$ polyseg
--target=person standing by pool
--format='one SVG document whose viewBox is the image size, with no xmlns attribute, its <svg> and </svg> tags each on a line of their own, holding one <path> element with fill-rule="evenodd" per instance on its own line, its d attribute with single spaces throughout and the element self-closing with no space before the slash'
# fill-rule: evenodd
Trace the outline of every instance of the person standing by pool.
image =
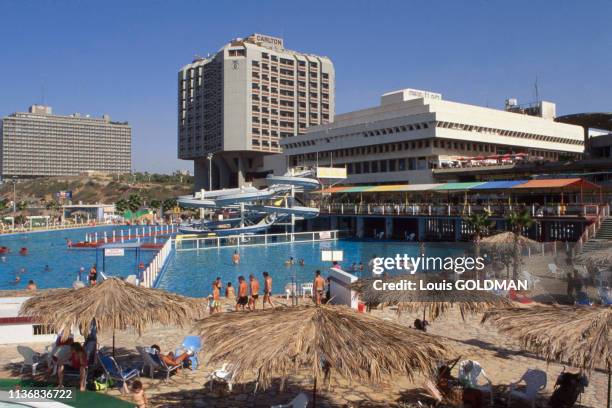
<svg viewBox="0 0 612 408">
<path fill-rule="evenodd" d="M 256 310 L 256 303 L 258 299 L 258 294 L 260 286 L 258 280 L 253 276 L 255 275 L 251 274 L 249 276 L 250 285 L 249 283 L 250 294 L 249 305 L 249 309 L 252 311 Z"/>
<path fill-rule="evenodd" d="M 212 287 L 212 292 L 213 292 L 211 305 L 210 306 L 210 314 L 214 314 L 215 313 L 220 312 L 220 286 L 218 280 L 217 280 L 213 282 Z"/>
<path fill-rule="evenodd" d="M 228 282 L 226 286 L 225 297 L 228 299 L 234 300 L 236 297 L 234 287 L 233 287 L 231 282 Z"/>
<path fill-rule="evenodd" d="M 316 305 L 320 305 L 323 295 L 325 292 L 325 284 L 326 286 L 325 280 L 321 275 L 320 269 L 315 272 L 315 278 L 313 283 L 314 293 L 314 298 Z"/>
<path fill-rule="evenodd" d="M 92 287 L 96 285 L 97 281 L 97 268 L 95 263 L 90 270 L 88 276 L 89 282 Z"/>
<path fill-rule="evenodd" d="M 240 310 L 244 310 L 246 305 L 248 304 L 247 285 L 243 276 L 240 276 L 238 279 L 239 283 L 238 288 L 238 297 L 235 310 L 237 311 Z"/>
<path fill-rule="evenodd" d="M 240 264 L 240 255 L 237 250 L 235 250 L 233 255 L 232 256 L 232 263 L 233 265 L 237 265 Z"/>
<path fill-rule="evenodd" d="M 272 278 L 267 271 L 263 271 L 264 281 L 264 292 L 263 303 L 262 307 L 264 310 L 267 302 L 273 309 L 275 307 L 274 306 L 271 300 L 272 292 Z"/>
<path fill-rule="evenodd" d="M 82 281 L 82 275 L 84 274 L 85 270 L 84 266 L 81 265 L 79 271 L 77 273 L 77 281 Z"/>
</svg>

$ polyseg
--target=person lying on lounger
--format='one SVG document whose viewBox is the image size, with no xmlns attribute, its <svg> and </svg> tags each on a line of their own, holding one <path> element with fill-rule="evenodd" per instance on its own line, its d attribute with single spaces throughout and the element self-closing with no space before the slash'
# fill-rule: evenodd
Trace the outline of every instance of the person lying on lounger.
<svg viewBox="0 0 612 408">
<path fill-rule="evenodd" d="M 192 355 L 192 351 L 188 351 L 176 357 L 172 351 L 167 354 L 161 353 L 160 347 L 155 344 L 151 346 L 151 349 L 154 349 L 161 360 L 165 362 L 169 366 L 174 366 L 182 364 L 184 361 Z"/>
</svg>

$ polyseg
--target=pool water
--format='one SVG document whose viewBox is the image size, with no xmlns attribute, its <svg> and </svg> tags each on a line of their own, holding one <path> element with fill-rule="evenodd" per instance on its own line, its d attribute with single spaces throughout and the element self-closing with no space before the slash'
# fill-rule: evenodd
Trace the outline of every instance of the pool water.
<svg viewBox="0 0 612 408">
<path fill-rule="evenodd" d="M 24 289 L 31 278 L 39 288 L 71 287 L 77 276 L 81 266 L 85 268 L 84 280 L 90 267 L 97 262 L 99 272 L 103 269 L 102 250 L 88 249 L 68 249 L 66 245 L 66 238 L 74 242 L 83 241 L 87 233 L 97 233 L 101 239 L 105 230 L 110 236 L 113 230 L 118 231 L 122 229 L 127 232 L 127 226 L 110 226 L 106 227 L 81 228 L 56 231 L 25 233 L 0 236 L 0 246 L 7 246 L 11 252 L 0 259 L 0 290 L 13 289 Z M 126 250 L 123 257 L 106 257 L 104 264 L 106 275 L 117 276 L 125 276 L 136 273 L 140 261 L 147 265 L 155 254 L 155 251 L 145 250 L 139 251 L 139 259 L 137 260 L 135 250 Z M 28 247 L 28 254 L 24 256 L 18 254 L 21 247 Z M 20 275 L 21 281 L 17 284 L 13 283 L 16 275 Z"/>
<path fill-rule="evenodd" d="M 363 276 L 371 276 L 367 268 L 369 260 L 374 256 L 381 257 L 393 257 L 397 254 L 417 256 L 419 252 L 418 243 L 372 241 L 341 240 L 334 241 L 282 244 L 264 246 L 242 247 L 238 249 L 241 259 L 240 265 L 232 265 L 232 256 L 236 248 L 221 248 L 175 252 L 159 282 L 159 287 L 183 295 L 201 297 L 211 295 L 211 284 L 218 275 L 222 279 L 224 286 L 229 282 L 236 286 L 241 275 L 248 279 L 248 275 L 252 273 L 263 284 L 262 271 L 268 271 L 273 279 L 273 293 L 282 295 L 286 284 L 291 283 L 293 279 L 299 284 L 313 281 L 315 272 L 318 268 L 325 277 L 332 264 L 321 260 L 321 250 L 343 250 L 343 262 L 340 263 L 344 270 L 350 271 L 351 264 L 363 262 L 364 266 Z M 426 250 L 427 256 L 443 256 L 456 255 L 465 251 L 458 245 L 444 245 L 428 244 Z M 290 267 L 284 264 L 289 257 L 293 257 L 296 263 Z M 304 259 L 304 267 L 298 264 L 299 259 Z M 354 272 L 358 277 L 361 272 Z"/>
</svg>

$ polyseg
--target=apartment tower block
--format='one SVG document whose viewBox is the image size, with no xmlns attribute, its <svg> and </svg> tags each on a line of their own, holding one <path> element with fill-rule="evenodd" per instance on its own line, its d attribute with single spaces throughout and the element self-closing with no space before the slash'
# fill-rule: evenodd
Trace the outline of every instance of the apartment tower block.
<svg viewBox="0 0 612 408">
<path fill-rule="evenodd" d="M 236 39 L 225 45 L 215 54 L 205 58 L 197 57 L 192 63 L 185 66 L 178 72 L 178 158 L 186 160 L 193 160 L 196 189 L 236 187 L 261 178 L 267 173 L 285 169 L 285 160 L 280 143 L 282 139 L 305 133 L 308 127 L 328 123 L 334 120 L 334 91 L 335 77 L 333 64 L 329 58 L 284 49 L 283 39 L 259 34 L 254 34 L 244 39 Z"/>
</svg>

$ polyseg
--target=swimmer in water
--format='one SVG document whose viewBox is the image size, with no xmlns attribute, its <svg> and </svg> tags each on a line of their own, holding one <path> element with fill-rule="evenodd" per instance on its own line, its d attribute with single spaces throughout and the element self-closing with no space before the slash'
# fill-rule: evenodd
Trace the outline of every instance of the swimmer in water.
<svg viewBox="0 0 612 408">
<path fill-rule="evenodd" d="M 285 261 L 285 265 L 289 266 L 294 265 L 295 261 L 294 263 L 294 259 L 295 258 L 291 257 L 289 259 Z"/>
<path fill-rule="evenodd" d="M 18 275 L 16 275 L 14 281 L 11 283 L 15 284 L 19 284 L 21 280 L 21 277 Z"/>
<path fill-rule="evenodd" d="M 0 260 L 3 262 L 6 262 L 7 260 L 6 256 L 2 256 L 1 258 L 0 256 Z"/>
<path fill-rule="evenodd" d="M 44 268 L 44 271 L 47 272 L 51 271 L 51 269 L 49 265 L 47 263 Z"/>
<path fill-rule="evenodd" d="M 300 266 L 304 266 L 305 264 L 305 262 L 303 258 L 299 260 L 299 264 Z"/>
<path fill-rule="evenodd" d="M 232 256 L 232 264 L 237 265 L 240 263 L 240 255 L 237 250 L 236 250 Z"/>
</svg>

